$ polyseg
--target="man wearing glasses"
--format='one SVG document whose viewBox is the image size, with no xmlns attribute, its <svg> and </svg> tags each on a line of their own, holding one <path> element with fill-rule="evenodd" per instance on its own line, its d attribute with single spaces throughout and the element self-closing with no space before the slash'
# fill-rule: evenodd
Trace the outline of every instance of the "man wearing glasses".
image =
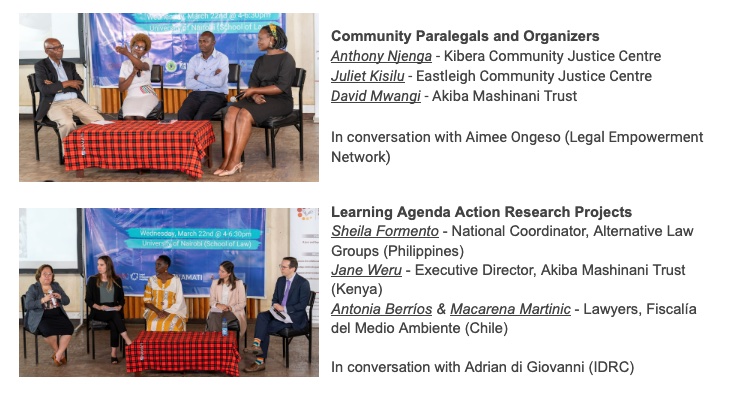
<svg viewBox="0 0 751 397">
<path fill-rule="evenodd" d="M 285 328 L 292 328 L 296 330 L 301 330 L 305 328 L 308 322 L 306 310 L 309 301 L 310 289 L 309 281 L 295 272 L 299 266 L 295 257 L 285 257 L 279 266 L 282 276 L 278 278 L 272 300 L 272 310 L 288 322 L 278 320 L 268 311 L 259 314 L 256 321 L 253 345 L 243 351 L 256 355 L 256 361 L 249 367 L 244 369 L 245 372 L 255 372 L 265 370 L 265 359 L 268 353 L 269 339 L 269 334 L 277 332 Z"/>
<path fill-rule="evenodd" d="M 214 34 L 209 31 L 204 31 L 199 38 L 199 46 L 200 52 L 192 57 L 188 62 L 186 74 L 186 88 L 193 90 L 183 102 L 178 112 L 178 120 L 210 120 L 213 115 L 227 104 L 229 64 L 228 57 L 215 49 L 216 40 Z"/>
<path fill-rule="evenodd" d="M 35 76 L 36 84 L 40 92 L 40 103 L 36 117 L 36 121 L 42 121 L 45 116 L 58 125 L 58 129 L 62 140 L 77 127 L 72 116 L 77 116 L 85 125 L 95 121 L 103 120 L 103 117 L 86 102 L 82 94 L 83 80 L 76 70 L 74 63 L 62 61 L 64 45 L 54 38 L 48 38 L 44 43 L 44 49 L 48 57 L 35 64 Z"/>
</svg>

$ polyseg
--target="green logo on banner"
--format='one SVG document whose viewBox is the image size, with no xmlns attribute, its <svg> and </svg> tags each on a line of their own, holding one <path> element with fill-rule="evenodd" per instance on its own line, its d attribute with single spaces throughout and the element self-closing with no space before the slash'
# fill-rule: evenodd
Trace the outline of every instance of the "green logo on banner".
<svg viewBox="0 0 751 397">
<path fill-rule="evenodd" d="M 169 72 L 175 72 L 177 68 L 177 63 L 171 60 L 166 63 L 166 70 Z"/>
</svg>

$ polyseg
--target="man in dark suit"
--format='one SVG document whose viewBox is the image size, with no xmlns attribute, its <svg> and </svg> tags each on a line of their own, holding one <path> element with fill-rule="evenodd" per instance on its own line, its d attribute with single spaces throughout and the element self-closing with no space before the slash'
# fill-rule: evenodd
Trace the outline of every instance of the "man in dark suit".
<svg viewBox="0 0 751 397">
<path fill-rule="evenodd" d="M 74 63 L 63 61 L 63 45 L 56 38 L 48 38 L 44 43 L 44 48 L 48 58 L 41 60 L 35 64 L 35 76 L 36 84 L 40 92 L 40 103 L 36 117 L 36 121 L 42 121 L 45 116 L 57 123 L 62 140 L 77 127 L 72 116 L 77 116 L 86 124 L 103 119 L 99 113 L 86 103 L 81 91 L 83 87 L 83 80 L 76 70 Z"/>
<path fill-rule="evenodd" d="M 285 257 L 279 266 L 282 274 L 277 280 L 272 301 L 272 309 L 290 318 L 292 322 L 288 323 L 275 319 L 269 311 L 259 314 L 256 321 L 253 345 L 243 351 L 256 355 L 256 361 L 249 367 L 244 369 L 245 372 L 255 372 L 265 370 L 265 359 L 267 355 L 269 343 L 269 334 L 280 331 L 285 328 L 292 328 L 296 330 L 302 330 L 307 326 L 308 320 L 306 310 L 310 294 L 310 285 L 308 280 L 296 273 L 298 266 L 296 258 L 292 257 Z"/>
</svg>

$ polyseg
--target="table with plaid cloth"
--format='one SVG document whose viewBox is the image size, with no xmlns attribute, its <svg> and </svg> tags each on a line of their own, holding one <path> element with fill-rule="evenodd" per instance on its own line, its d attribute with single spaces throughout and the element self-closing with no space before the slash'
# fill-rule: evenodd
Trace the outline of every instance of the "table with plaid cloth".
<svg viewBox="0 0 751 397">
<path fill-rule="evenodd" d="M 91 167 L 122 170 L 139 169 L 174 170 L 186 173 L 190 177 L 196 179 L 203 175 L 201 162 L 206 150 L 215 140 L 213 129 L 210 121 L 176 121 L 170 124 L 161 124 L 157 121 L 138 121 L 117 121 L 111 124 L 103 125 L 89 124 L 72 131 L 65 139 L 65 166 L 67 171 L 77 170 L 77 176 L 83 177 L 83 169 Z"/>
<path fill-rule="evenodd" d="M 222 336 L 221 332 L 175 332 L 141 331 L 132 344 L 126 347 L 126 364 L 127 372 L 139 372 L 145 370 L 172 371 L 220 371 L 232 376 L 239 376 L 239 363 L 241 359 L 238 348 L 234 331 L 230 331 L 228 336 Z"/>
</svg>

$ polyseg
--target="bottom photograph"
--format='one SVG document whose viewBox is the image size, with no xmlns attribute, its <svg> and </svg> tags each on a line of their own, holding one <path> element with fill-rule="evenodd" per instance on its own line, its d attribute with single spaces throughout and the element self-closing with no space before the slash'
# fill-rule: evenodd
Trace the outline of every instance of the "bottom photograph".
<svg viewBox="0 0 751 397">
<path fill-rule="evenodd" d="M 319 377 L 318 293 L 319 289 L 319 212 L 317 208 L 245 208 L 223 209 L 80 208 L 62 209 L 20 208 L 19 219 L 19 377 L 165 377 L 178 376 Z"/>
</svg>

